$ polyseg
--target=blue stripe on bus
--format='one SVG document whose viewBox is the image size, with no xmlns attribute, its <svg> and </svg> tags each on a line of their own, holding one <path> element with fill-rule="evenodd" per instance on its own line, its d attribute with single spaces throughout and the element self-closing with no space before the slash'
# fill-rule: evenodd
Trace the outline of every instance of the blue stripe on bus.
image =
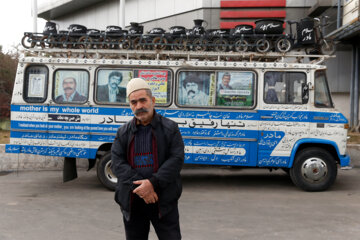
<svg viewBox="0 0 360 240">
<path fill-rule="evenodd" d="M 256 152 L 257 142 L 238 142 L 226 141 L 223 144 L 222 141 L 202 140 L 193 140 L 185 139 L 184 141 L 186 146 L 213 146 L 214 149 L 217 143 L 221 143 L 221 147 L 232 148 L 244 148 L 246 152 L 243 156 L 235 155 L 216 154 L 212 153 L 208 154 L 204 153 L 185 153 L 185 163 L 194 164 L 230 165 L 248 166 L 271 167 L 285 167 L 289 165 L 290 157 L 276 156 L 270 156 L 272 150 Z M 63 147 L 41 146 L 27 146 L 6 144 L 6 153 L 21 153 L 41 155 L 49 156 L 64 157 L 87 158 L 91 159 L 96 158 L 97 148 L 79 148 Z"/>
<path fill-rule="evenodd" d="M 82 132 L 87 133 L 91 132 L 106 133 L 115 133 L 120 125 L 111 125 L 93 124 L 71 123 L 55 123 L 51 122 L 45 123 L 41 122 L 19 121 L 13 121 L 15 120 L 11 121 L 11 129 L 14 130 L 29 130 L 52 131 L 57 131 L 78 132 Z"/>
<path fill-rule="evenodd" d="M 46 140 L 44 139 L 52 140 L 56 140 L 77 141 L 89 141 L 108 142 L 113 142 L 115 135 L 100 135 L 78 134 L 69 134 L 57 133 L 35 132 L 27 132 L 11 131 L 10 136 L 12 138 L 34 139 L 40 139 Z"/>
<path fill-rule="evenodd" d="M 115 133 L 120 125 L 111 125 L 93 124 L 71 123 L 55 123 L 51 122 L 45 123 L 41 122 L 19 121 L 11 121 L 11 130 L 30 130 L 34 131 L 38 130 L 43 131 L 55 131 L 78 132 L 83 132 L 84 134 L 92 132 L 95 133 Z M 223 137 L 244 138 L 257 138 L 258 130 L 246 130 L 224 129 L 214 129 L 192 128 L 184 128 L 180 127 L 181 132 L 183 136 Z"/>
<path fill-rule="evenodd" d="M 11 153 L 20 153 L 42 155 L 46 156 L 63 157 L 86 158 L 95 158 L 96 156 L 97 149 L 83 148 L 73 148 L 59 147 L 37 146 L 23 146 L 7 144 L 6 147 L 6 152 Z M 256 158 L 252 158 L 247 154 L 246 156 L 228 155 L 201 154 L 192 153 L 185 153 L 185 163 L 194 164 L 201 164 L 224 165 L 252 166 L 256 166 Z"/>
<path fill-rule="evenodd" d="M 230 112 L 226 110 L 214 109 L 214 111 L 210 111 L 170 109 L 157 109 L 158 113 L 166 117 L 173 118 L 185 118 L 208 119 L 223 119 L 246 120 L 259 120 L 264 121 L 264 119 L 260 119 L 260 116 L 267 116 L 271 118 L 267 120 L 270 121 L 306 122 L 335 123 L 347 123 L 347 119 L 340 113 L 312 111 L 295 111 L 273 110 L 259 110 L 256 112 L 242 112 L 241 110 Z M 113 107 L 82 107 L 60 106 L 23 105 L 11 105 L 11 112 L 32 112 L 47 113 L 70 114 L 108 115 L 113 116 L 133 116 L 132 110 L 128 107 L 121 107 L 117 108 Z"/>
<path fill-rule="evenodd" d="M 80 148 L 62 147 L 40 146 L 30 146 L 18 145 L 6 144 L 6 152 L 9 153 L 20 153 L 31 154 L 48 156 L 63 157 L 85 158 L 95 158 L 96 156 L 97 149 L 85 148 Z"/>
<path fill-rule="evenodd" d="M 29 112 L 46 113 L 71 114 L 75 114 L 104 115 L 112 115 L 133 116 L 132 110 L 128 107 L 116 107 L 118 108 L 110 107 L 83 107 L 75 106 L 77 107 L 69 106 L 53 106 L 33 105 L 11 105 L 11 112 Z"/>
</svg>

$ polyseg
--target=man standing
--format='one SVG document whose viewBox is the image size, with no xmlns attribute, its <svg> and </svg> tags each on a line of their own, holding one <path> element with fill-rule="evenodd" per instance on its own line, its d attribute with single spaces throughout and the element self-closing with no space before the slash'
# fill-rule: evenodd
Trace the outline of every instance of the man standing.
<svg viewBox="0 0 360 240">
<path fill-rule="evenodd" d="M 160 115 L 154 110 L 155 100 L 147 83 L 143 79 L 134 78 L 127 84 L 127 95 L 129 99 L 131 109 L 136 117 L 122 126 L 118 130 L 111 150 L 112 154 L 112 170 L 118 180 L 115 195 L 115 200 L 120 206 L 122 212 L 127 240 L 136 240 L 148 239 L 149 230 L 151 221 L 160 240 L 176 240 L 181 238 L 179 222 L 178 203 L 182 190 L 180 174 L 184 159 L 184 144 L 178 126 L 175 122 Z"/>
<path fill-rule="evenodd" d="M 126 89 L 122 87 L 119 87 L 119 85 L 122 81 L 123 77 L 121 72 L 115 71 L 114 71 L 109 74 L 108 80 L 108 84 L 98 86 L 97 96 L 97 100 L 101 102 L 126 102 Z"/>
<path fill-rule="evenodd" d="M 57 97 L 56 96 L 55 102 L 59 103 L 70 102 L 84 102 L 88 99 L 84 96 L 79 94 L 76 90 L 76 86 L 77 84 L 75 78 L 71 77 L 68 77 L 64 79 L 62 84 L 64 93 L 61 95 Z"/>
<path fill-rule="evenodd" d="M 204 82 L 198 77 L 194 75 L 188 75 L 183 82 L 183 86 L 185 90 L 186 94 L 184 104 L 189 105 L 196 105 L 205 106 L 209 105 L 209 96 L 205 93 L 202 90 Z"/>
</svg>

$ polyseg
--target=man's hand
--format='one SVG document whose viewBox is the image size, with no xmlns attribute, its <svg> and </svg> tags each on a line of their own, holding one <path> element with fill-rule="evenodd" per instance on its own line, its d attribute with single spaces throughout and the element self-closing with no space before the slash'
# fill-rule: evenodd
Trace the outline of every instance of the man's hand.
<svg viewBox="0 0 360 240">
<path fill-rule="evenodd" d="M 143 198 L 143 200 L 144 200 L 146 204 L 155 203 L 158 201 L 158 197 L 155 191 L 154 192 L 150 194 Z"/>
<path fill-rule="evenodd" d="M 138 187 L 133 190 L 133 193 L 137 194 L 138 196 L 144 200 L 147 204 L 152 203 L 154 203 L 158 201 L 158 197 L 155 191 L 154 190 L 153 186 L 149 180 L 147 179 L 143 180 L 134 181 L 133 183 L 139 185 Z"/>
</svg>

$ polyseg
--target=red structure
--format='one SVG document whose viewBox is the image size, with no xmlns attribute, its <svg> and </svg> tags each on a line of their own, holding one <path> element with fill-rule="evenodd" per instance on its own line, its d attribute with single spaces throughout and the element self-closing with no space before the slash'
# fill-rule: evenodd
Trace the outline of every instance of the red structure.
<svg viewBox="0 0 360 240">
<path fill-rule="evenodd" d="M 242 0 L 230 1 L 222 0 L 220 4 L 221 8 L 220 17 L 221 18 L 220 27 L 222 29 L 226 29 L 233 28 L 237 25 L 242 24 L 249 24 L 255 26 L 255 20 L 263 18 L 271 18 L 284 19 L 286 16 L 286 9 L 285 11 L 286 4 L 286 0 Z M 260 8 L 262 10 L 256 10 Z M 261 8 L 266 8 L 265 10 Z M 232 10 L 225 10 L 230 9 Z"/>
</svg>

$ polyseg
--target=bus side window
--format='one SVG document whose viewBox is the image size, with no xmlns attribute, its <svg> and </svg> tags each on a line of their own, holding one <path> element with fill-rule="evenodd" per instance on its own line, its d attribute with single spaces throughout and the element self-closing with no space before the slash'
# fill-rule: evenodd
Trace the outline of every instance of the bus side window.
<svg viewBox="0 0 360 240">
<path fill-rule="evenodd" d="M 47 67 L 43 66 L 31 66 L 26 69 L 25 74 L 23 93 L 23 97 L 26 102 L 31 103 L 43 103 L 47 98 L 48 75 L 48 71 Z"/>
<path fill-rule="evenodd" d="M 216 96 L 216 106 L 227 106 L 248 107 L 252 107 L 254 104 L 254 94 L 255 74 L 252 72 L 223 72 L 219 71 L 217 74 L 217 82 L 216 89 L 217 87 Z"/>
<path fill-rule="evenodd" d="M 96 95 L 96 101 L 99 103 L 127 103 L 126 88 L 127 84 L 133 76 L 132 70 L 116 69 L 100 69 L 97 74 Z"/>
<path fill-rule="evenodd" d="M 88 100 L 89 77 L 89 73 L 84 70 L 57 70 L 54 74 L 53 94 L 53 98 L 56 103 L 84 103 Z"/>
<path fill-rule="evenodd" d="M 327 83 L 325 71 L 321 70 L 315 72 L 315 89 L 314 98 L 315 106 L 319 108 L 332 108 L 333 106 L 332 100 L 330 94 L 329 88 Z"/>
<path fill-rule="evenodd" d="M 264 78 L 264 102 L 270 104 L 302 104 L 302 84 L 306 84 L 306 74 L 301 72 L 280 72 L 270 71 L 265 73 Z"/>
<path fill-rule="evenodd" d="M 180 105 L 191 106 L 203 106 L 205 107 L 210 106 L 214 106 L 214 99 L 216 87 L 215 84 L 215 73 L 210 71 L 181 71 L 178 76 L 178 96 L 177 100 Z"/>
<path fill-rule="evenodd" d="M 163 106 L 170 105 L 171 101 L 172 74 L 172 71 L 165 69 L 134 69 L 134 77 L 144 79 L 148 84 L 151 89 L 152 93 L 156 100 L 156 106 Z"/>
</svg>

